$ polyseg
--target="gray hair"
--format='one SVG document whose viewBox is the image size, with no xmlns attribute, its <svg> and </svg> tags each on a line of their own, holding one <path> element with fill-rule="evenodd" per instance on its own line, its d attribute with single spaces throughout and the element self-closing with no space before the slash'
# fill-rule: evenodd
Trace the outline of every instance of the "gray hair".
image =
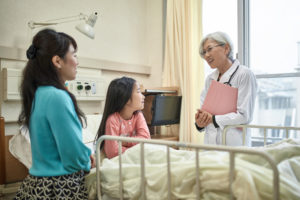
<svg viewBox="0 0 300 200">
<path fill-rule="evenodd" d="M 207 35 L 203 38 L 200 44 L 199 51 L 199 53 L 202 58 L 204 57 L 203 52 L 203 46 L 204 44 L 208 39 L 216 41 L 218 44 L 223 45 L 228 44 L 230 49 L 228 55 L 227 55 L 230 60 L 233 60 L 233 44 L 230 38 L 226 33 L 222 32 L 215 32 Z"/>
</svg>

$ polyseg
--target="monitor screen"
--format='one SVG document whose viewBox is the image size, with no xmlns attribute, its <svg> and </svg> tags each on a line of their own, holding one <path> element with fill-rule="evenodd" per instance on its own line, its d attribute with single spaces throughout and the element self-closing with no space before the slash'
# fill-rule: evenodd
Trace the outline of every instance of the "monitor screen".
<svg viewBox="0 0 300 200">
<path fill-rule="evenodd" d="M 177 124 L 180 122 L 181 101 L 182 97 L 180 96 L 166 96 L 156 95 L 153 102 L 152 107 L 153 114 L 152 116 L 151 125 L 154 126 L 164 125 Z"/>
</svg>

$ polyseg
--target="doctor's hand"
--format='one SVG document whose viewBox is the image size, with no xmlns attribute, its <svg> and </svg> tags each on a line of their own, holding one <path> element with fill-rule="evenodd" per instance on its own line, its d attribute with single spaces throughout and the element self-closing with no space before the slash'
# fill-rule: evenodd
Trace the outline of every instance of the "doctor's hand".
<svg viewBox="0 0 300 200">
<path fill-rule="evenodd" d="M 212 115 L 209 113 L 205 111 L 198 109 L 195 115 L 195 121 L 198 127 L 205 127 L 209 124 L 212 123 Z"/>
</svg>

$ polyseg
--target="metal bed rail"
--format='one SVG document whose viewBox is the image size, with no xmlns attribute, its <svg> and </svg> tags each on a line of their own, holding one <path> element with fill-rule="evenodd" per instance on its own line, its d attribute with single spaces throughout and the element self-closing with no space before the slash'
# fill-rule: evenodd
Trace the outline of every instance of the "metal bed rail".
<svg viewBox="0 0 300 200">
<path fill-rule="evenodd" d="M 199 178 L 199 168 L 200 164 L 199 159 L 199 150 L 208 150 L 223 151 L 228 152 L 230 157 L 229 178 L 229 184 L 230 198 L 234 199 L 232 188 L 232 184 L 235 178 L 234 176 L 235 164 L 235 156 L 237 153 L 241 153 L 260 156 L 266 160 L 270 165 L 270 166 L 273 171 L 273 200 L 280 200 L 279 191 L 279 173 L 275 162 L 270 155 L 265 152 L 247 148 L 237 147 L 220 146 L 212 145 L 199 145 L 179 142 L 148 139 L 131 138 L 127 137 L 113 136 L 104 135 L 99 138 L 97 142 L 96 157 L 96 178 L 97 196 L 98 200 L 101 200 L 100 170 L 101 160 L 100 146 L 104 140 L 114 140 L 118 142 L 119 146 L 119 177 L 120 185 L 119 183 L 120 199 L 123 199 L 122 162 L 122 142 L 128 142 L 141 143 L 141 184 L 141 189 L 142 199 L 146 199 L 146 190 L 145 167 L 144 148 L 144 144 L 153 144 L 162 145 L 166 146 L 167 150 L 167 166 L 168 188 L 168 200 L 174 199 L 172 198 L 171 185 L 172 187 L 170 160 L 170 148 L 175 147 L 179 147 L 190 148 L 195 149 L 196 157 L 195 167 L 196 173 L 196 193 L 197 199 L 200 199 L 200 190 L 201 184 Z"/>
<path fill-rule="evenodd" d="M 222 140 L 222 144 L 225 145 L 226 145 L 226 135 L 228 130 L 232 128 L 242 128 L 243 140 L 243 145 L 245 145 L 245 142 L 246 132 L 248 128 L 254 129 L 253 128 L 259 129 L 263 129 L 264 135 L 264 146 L 266 146 L 267 140 L 267 130 L 270 129 L 275 130 L 273 129 L 281 130 L 285 130 L 286 134 L 286 138 L 289 138 L 289 131 L 293 130 L 298 131 L 300 131 L 300 127 L 296 127 L 278 126 L 269 126 L 257 125 L 253 125 L 247 124 L 249 125 L 228 125 L 223 129 Z"/>
</svg>

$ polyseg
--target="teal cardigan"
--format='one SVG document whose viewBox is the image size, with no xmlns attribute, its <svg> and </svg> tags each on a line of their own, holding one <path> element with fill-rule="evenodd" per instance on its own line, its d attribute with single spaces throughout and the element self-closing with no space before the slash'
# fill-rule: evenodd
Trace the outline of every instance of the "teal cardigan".
<svg viewBox="0 0 300 200">
<path fill-rule="evenodd" d="M 91 166 L 90 159 L 91 151 L 82 141 L 82 126 L 76 114 L 73 102 L 67 92 L 56 88 L 52 86 L 39 86 L 35 94 L 29 126 L 32 154 L 32 166 L 29 171 L 30 174 L 34 176 L 57 176 L 70 174 L 82 170 L 89 171 Z"/>
</svg>

